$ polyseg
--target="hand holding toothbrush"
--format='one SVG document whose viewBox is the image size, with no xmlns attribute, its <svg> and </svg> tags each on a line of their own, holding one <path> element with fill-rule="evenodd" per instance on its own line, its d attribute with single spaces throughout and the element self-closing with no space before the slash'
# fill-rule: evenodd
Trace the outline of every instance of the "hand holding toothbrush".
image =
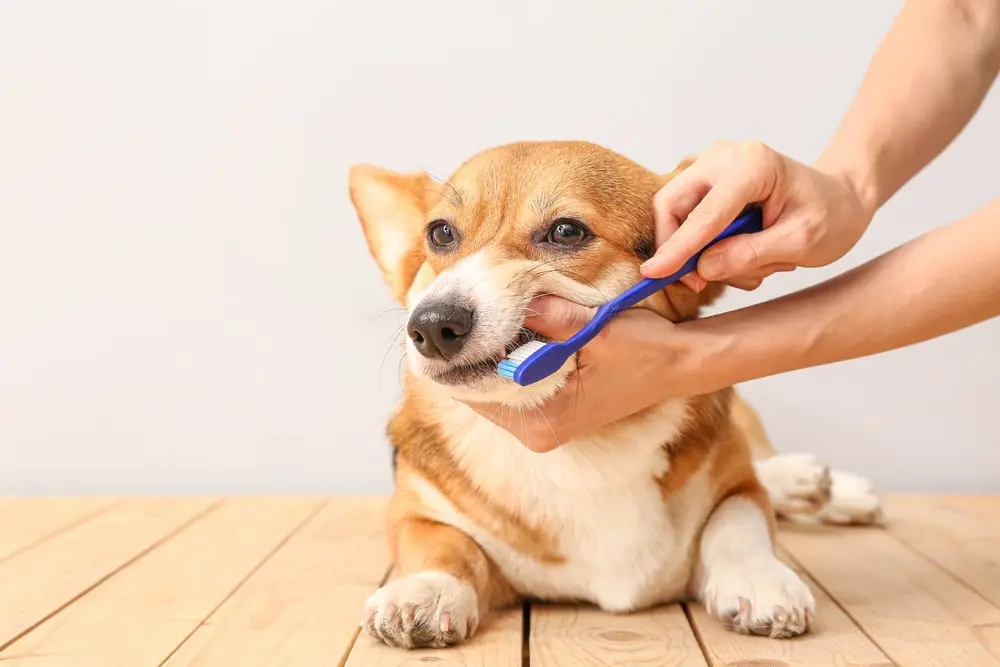
<svg viewBox="0 0 1000 667">
<path fill-rule="evenodd" d="M 680 389 L 680 393 L 697 392 L 699 383 L 713 381 L 701 369 L 699 339 L 682 333 L 678 327 L 651 311 L 632 309 L 620 314 L 577 353 L 577 370 L 569 376 L 567 385 L 539 409 L 515 413 L 497 410 L 494 404 L 468 404 L 477 412 L 509 431 L 528 448 L 537 452 L 547 452 L 577 436 L 634 413 L 669 397 L 672 389 Z M 587 324 L 596 310 L 557 297 L 547 296 L 534 300 L 528 310 L 539 314 L 527 317 L 524 326 L 554 340 L 565 341 Z"/>
<path fill-rule="evenodd" d="M 720 142 L 659 190 L 654 200 L 657 253 L 641 267 L 646 278 L 658 278 L 672 273 L 730 223 L 748 202 L 763 202 L 763 232 L 724 240 L 703 254 L 696 270 L 681 281 L 698 292 L 705 287 L 706 280 L 724 282 L 747 291 L 757 288 L 768 275 L 801 267 L 819 267 L 835 262 L 854 246 L 866 230 L 874 214 L 875 200 L 838 168 L 804 165 L 758 142 Z"/>
</svg>

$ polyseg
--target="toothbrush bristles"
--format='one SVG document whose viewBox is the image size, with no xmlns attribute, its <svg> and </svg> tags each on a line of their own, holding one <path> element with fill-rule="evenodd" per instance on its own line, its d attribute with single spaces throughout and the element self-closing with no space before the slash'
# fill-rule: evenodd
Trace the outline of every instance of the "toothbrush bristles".
<svg viewBox="0 0 1000 667">
<path fill-rule="evenodd" d="M 506 356 L 506 360 L 512 361 L 518 363 L 522 362 L 547 344 L 539 341 L 531 341 L 519 347 Z"/>
</svg>

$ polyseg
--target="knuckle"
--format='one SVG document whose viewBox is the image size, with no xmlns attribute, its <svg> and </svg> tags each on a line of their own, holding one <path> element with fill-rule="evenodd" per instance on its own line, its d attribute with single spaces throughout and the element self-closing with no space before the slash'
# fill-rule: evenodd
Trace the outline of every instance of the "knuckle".
<svg viewBox="0 0 1000 667">
<path fill-rule="evenodd" d="M 747 140 L 740 143 L 739 149 L 741 154 L 746 157 L 752 158 L 756 160 L 762 160 L 767 159 L 772 151 L 764 142 L 757 140 Z"/>
<path fill-rule="evenodd" d="M 665 207 L 669 197 L 669 192 L 667 191 L 668 183 L 657 190 L 653 197 L 653 205 L 654 213 L 660 213 Z"/>
<path fill-rule="evenodd" d="M 526 440 L 525 446 L 531 451 L 537 453 L 544 453 L 550 451 L 558 445 L 553 439 L 550 433 L 544 434 L 536 432 Z"/>
<path fill-rule="evenodd" d="M 733 264 L 740 270 L 745 270 L 757 268 L 760 263 L 760 254 L 752 239 L 747 238 L 744 243 L 737 243 L 733 244 L 732 253 L 734 259 Z"/>
<path fill-rule="evenodd" d="M 817 244 L 822 234 L 822 229 L 820 224 L 816 221 L 802 221 L 790 232 L 790 244 L 795 251 L 802 253 L 811 249 Z"/>
<path fill-rule="evenodd" d="M 702 205 L 697 207 L 689 214 L 684 223 L 693 227 L 701 227 L 710 224 L 715 217 L 715 213 L 713 209 L 706 205 Z"/>
<path fill-rule="evenodd" d="M 765 175 L 778 171 L 780 164 L 779 155 L 772 149 L 761 141 L 751 140 L 742 143 L 739 154 L 745 168 L 757 177 L 755 180 L 762 181 L 768 180 L 769 176 Z"/>
<path fill-rule="evenodd" d="M 737 289 L 744 291 L 754 291 L 762 284 L 763 280 L 760 278 L 743 278 L 743 279 L 728 281 L 729 285 Z"/>
<path fill-rule="evenodd" d="M 731 153 L 734 149 L 738 148 L 737 142 L 730 140 L 717 140 L 711 147 L 709 151 L 711 153 Z"/>
</svg>

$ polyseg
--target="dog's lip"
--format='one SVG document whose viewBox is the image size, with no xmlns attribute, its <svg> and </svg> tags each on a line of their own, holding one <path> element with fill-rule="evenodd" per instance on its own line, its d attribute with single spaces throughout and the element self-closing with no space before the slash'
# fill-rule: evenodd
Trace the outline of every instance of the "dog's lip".
<svg viewBox="0 0 1000 667">
<path fill-rule="evenodd" d="M 479 360 L 460 363 L 432 375 L 434 380 L 444 384 L 464 384 L 471 380 L 480 380 L 491 375 L 496 376 L 498 364 L 514 350 L 523 345 L 533 341 L 547 342 L 546 338 L 535 332 L 522 327 L 517 336 L 505 345 L 503 349 L 490 356 Z"/>
<path fill-rule="evenodd" d="M 487 379 L 492 376 L 498 377 L 496 369 L 499 362 L 488 359 L 482 361 L 454 366 L 444 371 L 437 373 L 432 376 L 437 383 L 448 385 L 457 385 L 470 384 L 478 380 Z"/>
</svg>

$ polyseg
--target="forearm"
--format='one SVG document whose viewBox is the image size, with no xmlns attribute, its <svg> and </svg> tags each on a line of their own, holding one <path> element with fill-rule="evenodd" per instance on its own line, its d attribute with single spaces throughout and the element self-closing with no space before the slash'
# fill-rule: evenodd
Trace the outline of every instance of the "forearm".
<svg viewBox="0 0 1000 667">
<path fill-rule="evenodd" d="M 837 278 L 772 301 L 681 325 L 682 333 L 689 334 L 693 372 L 711 378 L 709 390 L 775 374 L 872 355 L 925 341 L 1000 315 L 1000 197 L 965 218 L 924 235 Z"/>
<path fill-rule="evenodd" d="M 1000 71 L 1000 0 L 908 0 L 873 57 L 855 99 L 834 136 L 815 166 L 825 171 L 847 175 L 872 213 L 946 148 L 971 120 Z"/>
</svg>

